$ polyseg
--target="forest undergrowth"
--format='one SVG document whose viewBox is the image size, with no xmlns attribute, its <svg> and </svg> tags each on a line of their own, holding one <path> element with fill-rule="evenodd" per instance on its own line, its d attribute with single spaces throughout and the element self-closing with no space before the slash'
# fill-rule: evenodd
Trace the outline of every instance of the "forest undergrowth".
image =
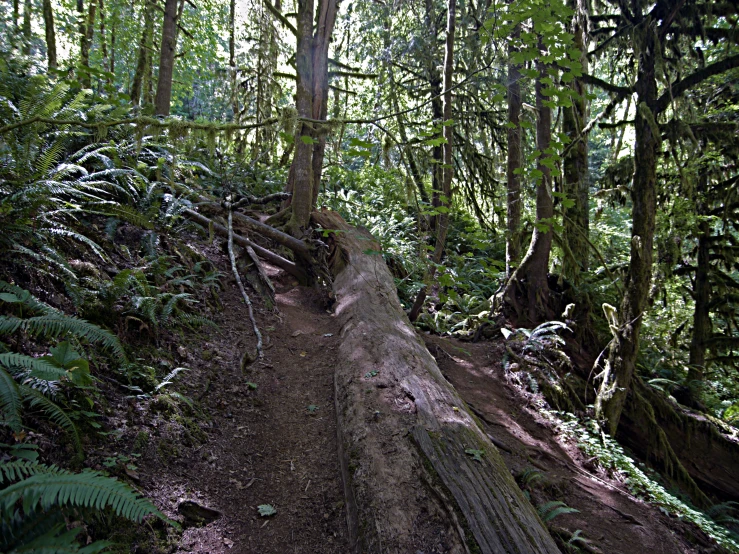
<svg viewBox="0 0 739 554">
<path fill-rule="evenodd" d="M 226 151 L 233 145 L 221 128 L 151 121 L 115 126 L 109 122 L 130 115 L 124 102 L 94 103 L 87 92 L 62 79 L 55 82 L 5 66 L 2 95 L 7 101 L 0 109 L 3 137 L 0 195 L 0 257 L 0 410 L 4 424 L 0 432 L 0 503 L 3 552 L 53 548 L 89 553 L 107 550 L 175 551 L 184 516 L 165 512 L 140 494 L 139 458 L 152 450 L 150 432 L 142 429 L 141 420 L 159 429 L 155 454 L 163 464 L 207 443 L 210 415 L 202 408 L 209 382 L 193 376 L 187 344 L 203 342 L 217 330 L 226 287 L 234 287 L 225 251 L 205 257 L 202 246 L 226 247 L 215 225 L 228 229 L 226 202 L 240 202 L 242 214 L 256 218 L 279 213 L 278 203 L 262 204 L 260 198 L 283 191 L 288 168 L 255 160 L 247 164 Z M 614 207 L 601 217 L 589 240 L 607 265 L 590 268 L 576 283 L 551 275 L 549 309 L 559 317 L 531 329 L 519 325 L 515 313 L 495 312 L 492 300 L 502 288 L 506 274 L 504 233 L 482 226 L 475 215 L 462 206 L 455 208 L 444 259 L 429 273 L 432 220 L 445 212 L 420 199 L 401 171 L 357 162 L 356 158 L 326 170 L 318 204 L 338 211 L 349 223 L 367 228 L 383 248 L 370 254 L 382 256 L 394 275 L 400 300 L 408 310 L 423 287 L 430 286 L 426 309 L 415 323 L 420 331 L 470 342 L 505 341 L 502 367 L 533 393 L 542 393 L 547 402 L 536 407 L 569 440 L 574 440 L 593 465 L 626 485 L 633 495 L 695 525 L 728 551 L 739 551 L 737 501 L 713 495 L 699 510 L 689 476 L 679 471 L 664 475 L 672 459 L 654 470 L 608 437 L 592 418 L 592 364 L 614 332 L 601 306 L 618 305 L 629 241 L 624 232 L 625 210 Z M 680 347 L 674 322 L 688 319 L 689 309 L 677 294 L 678 282 L 662 290 L 644 324 L 638 368 L 643 385 L 678 412 L 680 393 L 687 385 L 687 350 Z M 699 405 L 711 424 L 729 441 L 737 441 L 739 390 L 734 372 L 715 370 L 700 389 Z M 237 265 L 263 314 L 275 309 L 275 290 L 243 249 Z M 254 345 L 243 343 L 235 379 L 245 396 L 259 387 L 239 372 L 252 361 L 244 358 Z M 197 225 L 187 213 L 210 202 L 216 203 L 211 225 Z M 567 506 L 553 498 L 538 514 L 547 523 L 567 513 Z M 561 544 L 571 552 L 594 551 L 575 529 Z M 251 233 L 254 243 L 280 252 L 289 264 L 298 258 L 276 243 Z M 325 517 L 338 529 L 341 510 L 328 502 Z M 44 118 L 86 121 L 85 126 L 45 124 Z M 552 267 L 559 270 L 567 253 L 555 246 Z M 203 348 L 201 360 L 224 364 L 219 354 Z M 318 229 L 311 243 L 320 245 L 330 232 Z M 148 522 L 125 534 L 124 518 L 137 523 Z M 324 407 L 307 403 L 308 418 Z M 269 511 L 265 506 L 258 521 L 268 525 Z M 534 233 L 535 223 L 526 223 L 524 237 Z M 533 484 L 531 476 L 519 479 L 524 488 Z M 235 224 L 233 231 L 246 236 L 247 228 Z M 200 392 L 187 383 L 203 383 Z M 36 120 L 13 128 L 14 122 Z"/>
</svg>

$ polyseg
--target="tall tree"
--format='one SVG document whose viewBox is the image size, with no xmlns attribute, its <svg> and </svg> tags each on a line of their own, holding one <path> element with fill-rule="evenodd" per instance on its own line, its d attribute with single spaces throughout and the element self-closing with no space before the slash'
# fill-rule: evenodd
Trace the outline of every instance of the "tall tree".
<svg viewBox="0 0 739 554">
<path fill-rule="evenodd" d="M 314 13 L 314 0 L 299 0 L 298 7 L 296 34 L 297 39 L 296 56 L 297 81 L 296 96 L 297 116 L 301 118 L 295 138 L 295 153 L 289 174 L 287 191 L 292 193 L 290 217 L 287 227 L 292 236 L 301 237 L 309 226 L 311 213 L 315 205 L 319 191 L 326 141 L 327 130 L 322 125 L 327 115 L 328 85 L 328 51 L 337 13 L 338 0 L 326 0 L 318 3 L 318 11 Z M 314 33 L 314 19 L 316 23 Z"/>
<path fill-rule="evenodd" d="M 94 27 L 97 9 L 96 0 L 89 0 L 88 9 L 86 18 L 81 20 L 80 27 L 80 82 L 84 88 L 88 88 L 91 86 L 90 63 L 89 65 L 90 49 L 94 36 Z M 78 0 L 78 7 L 84 15 L 84 8 L 82 0 Z"/>
<path fill-rule="evenodd" d="M 184 0 L 166 0 L 165 2 L 160 53 L 158 81 L 154 103 L 156 115 L 165 116 L 170 115 L 174 67 L 177 38 L 177 25 L 184 6 Z"/>
<path fill-rule="evenodd" d="M 522 206 L 521 197 L 521 177 L 520 173 L 522 168 L 521 137 L 522 130 L 520 121 L 522 106 L 520 64 L 509 61 L 507 71 L 507 118 L 508 122 L 507 131 L 506 197 L 507 215 L 506 256 L 506 275 L 510 277 L 514 268 L 520 260 L 521 252 L 521 238 L 520 233 Z M 520 38 L 521 30 L 519 23 L 514 29 L 508 47 L 509 59 L 516 50 L 516 44 Z"/>
<path fill-rule="evenodd" d="M 659 116 L 687 91 L 705 80 L 739 66 L 739 55 L 729 56 L 687 74 L 676 72 L 674 78 L 661 67 L 661 72 L 669 81 L 662 94 L 658 96 L 657 77 L 657 66 L 664 61 L 665 44 L 670 37 L 678 40 L 691 30 L 696 8 L 699 18 L 713 11 L 705 5 L 686 4 L 680 1 L 664 0 L 650 7 L 649 11 L 632 13 L 626 5 L 619 4 L 622 25 L 617 32 L 624 33 L 623 29 L 631 29 L 637 58 L 637 78 L 635 86 L 637 108 L 635 121 L 634 170 L 631 192 L 632 208 L 631 251 L 624 297 L 617 318 L 617 330 L 614 334 L 595 405 L 596 416 L 606 421 L 607 429 L 611 435 L 615 435 L 630 388 L 639 349 L 640 330 L 648 305 L 652 269 L 656 211 L 657 165 L 662 139 L 658 123 Z"/>
<path fill-rule="evenodd" d="M 33 5 L 31 0 L 25 0 L 24 4 L 22 28 L 23 45 L 22 50 L 25 55 L 30 55 L 31 51 L 32 35 L 32 27 L 31 22 Z"/>
<path fill-rule="evenodd" d="M 151 1 L 145 0 L 143 14 L 143 28 L 138 50 L 137 63 L 131 88 L 130 95 L 134 106 L 138 106 L 141 100 L 142 92 L 146 95 L 146 85 L 148 80 L 149 88 L 151 87 L 151 68 L 152 58 L 151 54 L 152 48 L 154 25 L 154 14 L 155 4 Z M 147 103 L 145 98 L 144 104 Z"/>
<path fill-rule="evenodd" d="M 429 269 L 425 284 L 419 292 L 409 313 L 409 320 L 416 320 L 425 301 L 429 284 L 435 273 L 435 266 L 441 263 L 446 245 L 446 240 L 449 228 L 452 199 L 452 182 L 454 173 L 453 158 L 453 149 L 454 131 L 452 93 L 454 74 L 454 46 L 456 23 L 456 0 L 448 0 L 447 13 L 447 27 L 446 31 L 443 86 L 443 119 L 442 123 L 444 143 L 443 148 L 442 180 L 440 194 L 435 191 L 435 198 L 438 198 L 438 214 L 435 219 L 435 237 L 436 241 L 432 258 L 432 264 Z"/>
<path fill-rule="evenodd" d="M 57 67 L 58 61 L 57 61 L 56 38 L 54 23 L 54 15 L 51 0 L 43 0 L 43 13 L 47 54 L 47 62 L 49 71 L 54 71 Z"/>
<path fill-rule="evenodd" d="M 571 106 L 564 106 L 562 112 L 562 131 L 574 144 L 568 148 L 563 161 L 563 191 L 567 198 L 563 210 L 564 217 L 562 238 L 569 252 L 563 259 L 563 273 L 566 278 L 577 281 L 581 272 L 588 271 L 589 247 L 588 243 L 589 225 L 589 195 L 588 140 L 583 134 L 587 115 L 587 91 L 582 78 L 576 76 L 570 85 L 571 95 Z M 570 31 L 574 38 L 574 46 L 581 52 L 580 61 L 583 71 L 587 72 L 587 30 L 588 24 L 587 3 L 583 0 L 570 0 L 574 14 L 570 27 Z"/>
</svg>

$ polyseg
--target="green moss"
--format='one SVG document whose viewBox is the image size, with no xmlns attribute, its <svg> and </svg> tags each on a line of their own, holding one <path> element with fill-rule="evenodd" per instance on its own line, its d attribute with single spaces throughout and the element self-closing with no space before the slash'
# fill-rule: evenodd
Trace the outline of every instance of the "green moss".
<svg viewBox="0 0 739 554">
<path fill-rule="evenodd" d="M 176 444 L 172 440 L 168 439 L 162 439 L 157 446 L 157 453 L 159 457 L 162 461 L 166 463 L 180 456 L 180 452 Z"/>
<path fill-rule="evenodd" d="M 133 452 L 138 453 L 142 452 L 146 447 L 149 443 L 150 437 L 149 433 L 145 431 L 140 431 L 136 436 L 134 440 L 132 448 Z"/>
</svg>

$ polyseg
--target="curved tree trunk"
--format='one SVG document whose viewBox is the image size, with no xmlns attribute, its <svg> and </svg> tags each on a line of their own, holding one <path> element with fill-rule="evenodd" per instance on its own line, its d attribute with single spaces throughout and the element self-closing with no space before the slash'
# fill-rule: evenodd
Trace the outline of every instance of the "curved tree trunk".
<svg viewBox="0 0 739 554">
<path fill-rule="evenodd" d="M 575 201 L 573 206 L 564 208 L 563 239 L 573 256 L 565 256 L 563 262 L 563 273 L 566 278 L 578 283 L 580 273 L 588 271 L 589 246 L 587 242 L 589 233 L 589 181 L 587 137 L 582 136 L 587 114 L 587 93 L 585 85 L 581 78 L 575 78 L 570 87 L 573 92 L 572 106 L 563 109 L 562 130 L 572 140 L 577 142 L 568 152 L 564 160 L 564 192 L 570 200 Z M 587 73 L 587 4 L 582 0 L 571 0 L 571 4 L 575 11 L 571 27 L 575 46 L 581 53 L 580 61 L 583 66 L 583 71 Z"/>
<path fill-rule="evenodd" d="M 530 245 L 520 265 L 511 276 L 501 295 L 504 301 L 514 307 L 518 314 L 533 324 L 550 316 L 548 305 L 549 289 L 547 276 L 552 243 L 552 219 L 554 215 L 551 176 L 551 169 L 548 163 L 543 163 L 544 159 L 550 157 L 549 151 L 551 140 L 551 108 L 546 105 L 543 93 L 543 80 L 548 77 L 546 64 L 538 60 L 537 65 L 539 73 L 535 86 L 538 117 L 536 126 L 537 150 L 541 152 L 537 165 L 540 176 L 538 180 L 536 202 L 536 221 Z M 517 299 L 518 294 L 522 289 L 526 291 L 525 314 Z M 540 48 L 543 49 L 543 41 L 539 37 Z"/>
<path fill-rule="evenodd" d="M 324 210 L 313 214 L 314 223 L 340 232 L 331 234 L 331 267 L 337 301 L 335 310 L 341 324 L 341 365 L 336 369 L 335 380 L 339 439 L 352 552 L 405 554 L 417 552 L 479 553 L 556 553 L 558 549 L 535 511 L 515 483 L 498 452 L 465 407 L 463 401 L 441 373 L 435 361 L 413 330 L 399 303 L 392 276 L 380 255 L 365 254 L 368 248 L 381 249 L 367 232 L 350 227 L 334 212 Z"/>
<path fill-rule="evenodd" d="M 625 293 L 619 314 L 619 328 L 613 340 L 595 404 L 596 417 L 607 421 L 607 428 L 611 436 L 615 436 L 634 372 L 639 346 L 639 334 L 647 303 L 652 274 L 653 248 L 656 212 L 656 176 L 657 154 L 661 140 L 656 121 L 657 111 L 657 87 L 655 67 L 656 47 L 654 24 L 648 17 L 644 25 L 648 27 L 641 31 L 642 42 L 639 46 L 639 66 L 636 87 L 637 97 L 637 112 L 635 122 L 635 169 L 631 193 L 633 220 L 629 271 L 626 280 Z"/>
</svg>

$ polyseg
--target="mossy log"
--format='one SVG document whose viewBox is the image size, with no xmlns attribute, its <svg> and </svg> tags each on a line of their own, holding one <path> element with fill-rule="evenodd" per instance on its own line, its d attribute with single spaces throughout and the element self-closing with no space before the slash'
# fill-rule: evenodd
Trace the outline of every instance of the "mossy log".
<svg viewBox="0 0 739 554">
<path fill-rule="evenodd" d="M 739 481 L 736 477 L 736 469 L 739 465 L 739 443 L 736 438 L 721 432 L 720 423 L 702 415 L 688 413 L 684 408 L 672 404 L 662 394 L 646 385 L 639 379 L 634 379 L 617 439 L 663 473 L 686 491 L 697 506 L 707 508 L 710 504 L 728 501 L 739 501 Z M 700 493 L 690 489 L 690 483 L 686 483 L 686 476 L 699 487 Z M 665 441 L 679 462 L 675 462 L 661 441 Z M 655 436 L 655 428 L 659 430 L 659 436 Z"/>
<path fill-rule="evenodd" d="M 352 550 L 363 554 L 427 552 L 470 553 L 554 553 L 560 551 L 531 504 L 517 486 L 494 445 L 489 440 L 411 326 L 399 302 L 392 277 L 380 253 L 381 249 L 368 232 L 348 226 L 337 213 L 324 210 L 313 213 L 313 220 L 323 228 L 335 230 L 330 239 L 330 264 L 336 301 L 336 314 L 341 325 L 340 365 L 336 369 L 335 381 L 339 439 Z"/>
</svg>

